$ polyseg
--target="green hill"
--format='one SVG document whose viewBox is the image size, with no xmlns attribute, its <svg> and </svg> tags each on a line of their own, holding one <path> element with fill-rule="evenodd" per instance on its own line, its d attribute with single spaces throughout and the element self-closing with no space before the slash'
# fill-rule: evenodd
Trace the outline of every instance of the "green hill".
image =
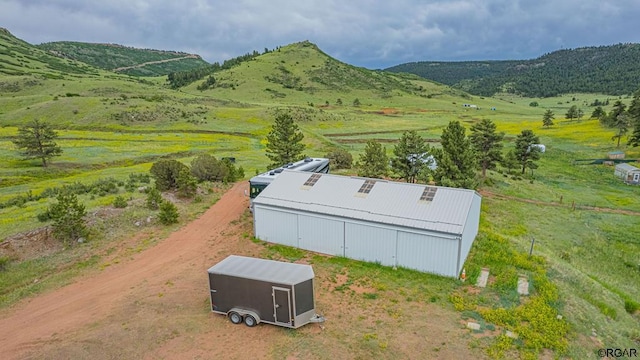
<svg viewBox="0 0 640 360">
<path fill-rule="evenodd" d="M 418 62 L 403 64 L 386 69 L 386 71 L 411 73 L 461 89 L 477 95 L 490 96 L 500 92 L 509 92 L 531 97 L 547 97 L 576 92 L 589 93 L 603 93 L 613 95 L 626 95 L 636 91 L 640 82 L 640 44 L 620 44 L 610 46 L 588 47 L 555 51 L 532 60 L 512 61 L 429 62 Z"/>
<path fill-rule="evenodd" d="M 6 29 L 0 27 L 0 73 L 7 75 L 41 75 L 47 77 L 61 78 L 67 75 L 92 74 L 97 74 L 97 69 L 91 67 L 87 65 L 74 60 L 57 58 L 48 54 L 44 51 L 33 46 L 15 37 Z"/>
<path fill-rule="evenodd" d="M 146 49 L 141 49 L 114 44 L 107 44 L 76 42 L 61 41 L 40 44 L 35 46 L 55 56 L 79 61 L 102 69 L 135 76 L 163 76 L 172 72 L 188 70 L 209 65 L 200 56 L 181 52 Z"/>
<path fill-rule="evenodd" d="M 294 346 L 275 346 L 267 350 L 286 358 L 285 349 L 309 349 L 309 357 L 322 357 L 329 344 L 339 344 L 350 357 L 406 357 L 404 334 L 439 331 L 442 320 L 454 326 L 477 320 L 482 330 L 446 343 L 446 347 L 466 346 L 494 357 L 545 357 L 590 358 L 601 348 L 637 348 L 640 269 L 637 265 L 640 242 L 638 187 L 626 186 L 613 175 L 613 167 L 577 165 L 576 159 L 600 159 L 613 150 L 624 150 L 627 159 L 640 159 L 640 149 L 612 142 L 616 130 L 602 127 L 597 119 L 560 119 L 574 104 L 588 114 L 593 100 L 604 95 L 574 94 L 564 97 L 537 99 L 538 107 L 528 106 L 534 100 L 506 93 L 498 97 L 472 95 L 460 89 L 513 70 L 531 74 L 555 62 L 550 53 L 543 66 L 533 62 L 520 66 L 498 62 L 483 66 L 460 64 L 457 71 L 475 79 L 456 81 L 458 89 L 411 74 L 368 70 L 337 61 L 306 41 L 235 59 L 201 73 L 173 90 L 167 77 L 136 77 L 104 70 L 79 61 L 55 56 L 0 30 L 0 242 L 48 225 L 38 221 L 63 185 L 76 192 L 90 214 L 92 234 L 85 243 L 72 244 L 43 258 L 20 260 L 4 257 L 0 291 L 0 308 L 8 307 L 23 298 L 59 286 L 86 269 L 102 269 L 162 240 L 171 229 L 157 224 L 157 212 L 144 207 L 146 195 L 140 192 L 152 164 L 160 159 L 175 159 L 189 165 L 198 154 L 235 158 L 248 177 L 266 169 L 265 140 L 277 109 L 289 109 L 303 133 L 307 156 L 322 156 L 336 149 L 346 150 L 357 160 L 369 140 L 384 144 L 389 156 L 404 131 L 413 130 L 438 149 L 442 130 L 451 121 L 459 121 L 467 128 L 487 118 L 505 135 L 504 151 L 513 150 L 515 139 L 524 128 L 534 131 L 547 148 L 534 171 L 523 173 L 501 166 L 488 172 L 486 181 L 479 190 L 484 196 L 479 234 L 466 263 L 467 283 L 379 266 L 326 258 L 334 264 L 321 270 L 330 277 L 342 277 L 334 292 L 344 304 L 353 304 L 352 314 L 376 314 L 388 304 L 401 303 L 406 311 L 384 310 L 384 317 L 341 322 L 345 332 L 321 332 L 319 336 L 296 337 Z M 38 160 L 23 160 L 12 142 L 20 126 L 36 118 L 50 123 L 60 135 L 57 141 L 63 152 L 44 169 Z M 179 207 L 182 224 L 208 208 L 224 187 L 219 184 L 201 183 L 198 201 L 169 196 Z M 414 321 L 416 306 L 434 306 L 444 313 L 434 322 Z M 485 289 L 472 286 L 483 268 L 490 268 L 491 277 Z M 520 276 L 530 280 L 530 296 L 519 296 L 515 290 Z M 543 127 L 542 117 L 547 108 L 556 114 L 555 126 Z M 154 336 L 151 352 L 172 343 Z M 251 242 L 251 229 L 229 234 Z M 175 333 L 201 335 L 186 323 Z M 113 208 L 117 196 L 129 201 L 126 209 Z M 356 168 L 332 171 L 344 175 L 356 175 Z M 381 330 L 392 328 L 401 335 L 390 337 Z M 563 79 L 543 78 L 538 82 L 556 84 Z M 424 349 L 424 355 L 441 350 L 440 346 Z M 515 82 L 508 87 L 496 80 L 503 89 L 516 91 Z M 517 341 L 504 335 L 507 330 L 517 333 Z M 360 287 L 358 291 L 347 290 L 350 282 Z M 272 257 L 274 252 L 253 255 Z M 326 260 L 313 260 L 318 267 Z M 627 105 L 631 98 L 619 97 Z M 265 245 L 264 252 L 276 251 Z"/>
</svg>

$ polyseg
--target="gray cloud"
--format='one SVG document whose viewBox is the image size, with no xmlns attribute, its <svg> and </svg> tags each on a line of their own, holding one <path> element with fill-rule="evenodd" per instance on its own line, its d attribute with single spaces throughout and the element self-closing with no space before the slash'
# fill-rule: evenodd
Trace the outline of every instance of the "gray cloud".
<svg viewBox="0 0 640 360">
<path fill-rule="evenodd" d="M 188 0 L 180 2 L 167 0 L 112 0 L 108 1 L 66 0 L 0 0 L 0 26 L 7 28 L 15 35 L 32 44 L 53 41 L 109 42 L 136 47 L 183 51 L 202 55 L 208 62 L 220 61 L 249 52 L 305 40 L 313 42 L 330 55 L 350 64 L 372 68 L 381 68 L 411 61 L 442 60 L 530 59 L 558 49 L 632 42 L 640 42 L 640 35 L 635 24 L 640 15 L 640 3 L 636 0 L 400 0 L 390 2 L 364 0 L 340 1 L 242 0 L 232 1 L 210 0 Z"/>
</svg>

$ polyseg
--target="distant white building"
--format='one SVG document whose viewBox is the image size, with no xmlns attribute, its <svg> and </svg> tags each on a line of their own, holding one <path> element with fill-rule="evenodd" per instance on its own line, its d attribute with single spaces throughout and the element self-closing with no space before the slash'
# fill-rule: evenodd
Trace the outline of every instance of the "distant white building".
<svg viewBox="0 0 640 360">
<path fill-rule="evenodd" d="M 327 174 L 312 174 L 285 170 L 264 190 L 254 200 L 254 232 L 256 237 L 262 240 L 327 254 L 378 263 L 386 266 L 401 267 L 452 277 L 459 276 L 477 234 L 479 226 L 481 196 L 473 190 L 431 186 L 357 177 L 340 176 Z"/>
<path fill-rule="evenodd" d="M 615 167 L 614 175 L 622 179 L 625 183 L 630 184 L 636 185 L 640 184 L 640 169 L 636 167 L 626 163 L 619 163 Z"/>
</svg>

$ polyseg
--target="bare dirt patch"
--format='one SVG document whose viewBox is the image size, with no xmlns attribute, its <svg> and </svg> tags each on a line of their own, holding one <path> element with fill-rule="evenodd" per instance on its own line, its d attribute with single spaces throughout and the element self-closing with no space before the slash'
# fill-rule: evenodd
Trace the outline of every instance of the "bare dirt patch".
<svg viewBox="0 0 640 360">
<path fill-rule="evenodd" d="M 250 240 L 251 222 L 243 220 L 247 215 L 246 183 L 236 185 L 198 219 L 188 224 L 151 248 L 137 252 L 127 251 L 149 234 L 140 234 L 122 243 L 113 255 L 103 260 L 112 262 L 100 271 L 79 278 L 72 284 L 39 296 L 27 299 L 0 313 L 0 347 L 3 359 L 185 359 L 248 359 L 336 359 L 359 358 L 401 358 L 418 359 L 483 358 L 483 351 L 469 347 L 473 337 L 459 323 L 459 314 L 435 304 L 364 283 L 348 284 L 348 271 L 334 272 L 322 267 L 316 271 L 316 294 L 317 310 L 328 319 L 324 324 L 309 324 L 295 331 L 266 324 L 251 328 L 241 325 L 234 325 L 223 316 L 210 312 L 207 269 L 230 254 L 263 257 L 269 246 Z"/>
</svg>

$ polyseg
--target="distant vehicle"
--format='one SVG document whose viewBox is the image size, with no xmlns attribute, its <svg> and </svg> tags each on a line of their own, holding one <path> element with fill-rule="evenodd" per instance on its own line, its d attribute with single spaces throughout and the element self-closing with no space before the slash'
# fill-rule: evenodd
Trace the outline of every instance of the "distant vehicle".
<svg viewBox="0 0 640 360">
<path fill-rule="evenodd" d="M 251 204 L 249 208 L 253 209 L 253 200 L 285 169 L 299 171 L 319 173 L 329 173 L 329 164 L 330 160 L 326 158 L 308 158 L 308 157 L 303 160 L 294 163 L 290 163 L 283 166 L 252 177 L 249 181 L 250 186 L 249 195 Z"/>
</svg>

